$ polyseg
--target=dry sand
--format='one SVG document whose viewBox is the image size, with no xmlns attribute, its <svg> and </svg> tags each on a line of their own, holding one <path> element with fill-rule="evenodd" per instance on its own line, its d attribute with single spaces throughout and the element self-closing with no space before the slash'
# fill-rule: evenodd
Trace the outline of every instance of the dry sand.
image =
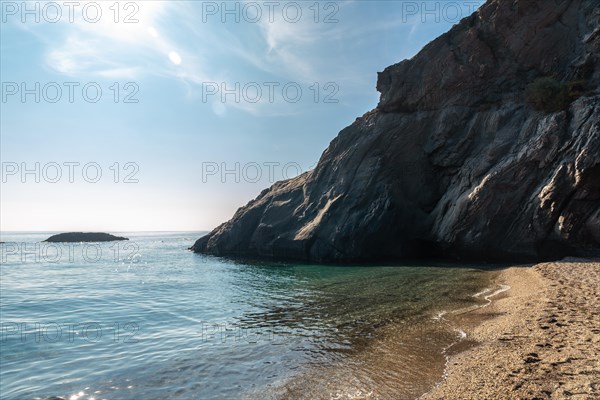
<svg viewBox="0 0 600 400">
<path fill-rule="evenodd" d="M 423 396 L 424 400 L 443 399 L 600 399 L 600 261 L 567 259 L 560 262 L 539 264 L 533 267 L 513 267 L 500 272 L 496 283 L 509 285 L 511 289 L 494 298 L 489 306 L 454 317 L 467 333 L 467 340 L 452 350 L 448 365 L 447 378 L 431 392 Z M 471 344 L 470 348 L 465 351 L 465 346 Z"/>
</svg>

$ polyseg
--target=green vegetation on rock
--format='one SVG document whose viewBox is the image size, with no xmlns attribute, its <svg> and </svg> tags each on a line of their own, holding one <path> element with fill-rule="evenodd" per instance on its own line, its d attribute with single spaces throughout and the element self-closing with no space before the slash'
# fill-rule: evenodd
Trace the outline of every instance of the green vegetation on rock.
<svg viewBox="0 0 600 400">
<path fill-rule="evenodd" d="M 537 110 L 548 112 L 557 112 L 567 109 L 572 100 L 570 87 L 569 83 L 563 82 L 553 77 L 543 77 L 535 80 L 527 87 L 526 96 L 527 101 Z"/>
</svg>

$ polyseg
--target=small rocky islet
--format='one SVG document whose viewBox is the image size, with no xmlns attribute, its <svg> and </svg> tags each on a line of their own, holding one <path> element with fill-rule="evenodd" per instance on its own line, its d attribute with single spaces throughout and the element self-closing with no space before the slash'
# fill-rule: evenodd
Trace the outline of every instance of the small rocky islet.
<svg viewBox="0 0 600 400">
<path fill-rule="evenodd" d="M 66 233 L 62 233 L 54 235 L 43 241 L 45 242 L 62 243 L 94 242 L 103 242 L 120 241 L 129 240 L 128 238 L 117 236 L 111 234 L 99 232 L 70 232 Z"/>
</svg>

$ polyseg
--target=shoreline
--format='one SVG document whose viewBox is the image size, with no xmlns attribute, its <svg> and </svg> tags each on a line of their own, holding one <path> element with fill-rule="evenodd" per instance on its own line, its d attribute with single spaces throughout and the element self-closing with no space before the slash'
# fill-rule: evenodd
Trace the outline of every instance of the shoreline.
<svg viewBox="0 0 600 400">
<path fill-rule="evenodd" d="M 586 260 L 569 258 L 561 261 L 537 264 L 531 267 L 512 267 L 499 271 L 494 281 L 497 287 L 510 289 L 487 295 L 489 303 L 473 310 L 460 310 L 446 318 L 466 334 L 465 338 L 447 349 L 447 367 L 442 380 L 419 400 L 500 398 L 577 399 L 600 399 L 600 260 Z M 486 295 L 485 291 L 478 295 Z"/>
<path fill-rule="evenodd" d="M 246 398 L 293 399 L 351 399 L 355 400 L 386 399 L 413 399 L 418 398 L 436 386 L 445 374 L 448 366 L 448 352 L 452 353 L 468 344 L 469 340 L 464 338 L 465 333 L 461 330 L 462 326 L 456 323 L 454 316 L 460 313 L 470 314 L 474 310 L 484 308 L 490 304 L 488 298 L 505 289 L 495 284 L 501 269 L 485 270 L 471 270 L 471 284 L 452 294 L 453 302 L 447 304 L 441 296 L 435 303 L 422 310 L 420 315 L 409 319 L 402 318 L 377 327 L 369 338 L 359 345 L 355 344 L 351 354 L 333 363 L 315 364 L 305 369 L 299 374 L 283 380 L 279 384 L 249 392 Z"/>
</svg>

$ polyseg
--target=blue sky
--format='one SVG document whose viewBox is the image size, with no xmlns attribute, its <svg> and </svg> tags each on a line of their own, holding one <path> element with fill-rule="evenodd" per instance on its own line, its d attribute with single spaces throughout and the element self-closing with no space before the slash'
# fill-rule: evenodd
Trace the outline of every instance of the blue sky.
<svg viewBox="0 0 600 400">
<path fill-rule="evenodd" d="M 273 182 L 312 168 L 322 152 L 341 129 L 377 105 L 376 73 L 389 65 L 413 56 L 420 48 L 474 10 L 483 1 L 466 1 L 220 2 L 183 1 L 79 2 L 71 9 L 63 2 L 1 2 L 1 76 L 2 86 L 0 155 L 2 162 L 0 225 L 1 230 L 58 230 L 130 231 L 141 230 L 208 230 L 231 217 L 232 213 Z"/>
</svg>

